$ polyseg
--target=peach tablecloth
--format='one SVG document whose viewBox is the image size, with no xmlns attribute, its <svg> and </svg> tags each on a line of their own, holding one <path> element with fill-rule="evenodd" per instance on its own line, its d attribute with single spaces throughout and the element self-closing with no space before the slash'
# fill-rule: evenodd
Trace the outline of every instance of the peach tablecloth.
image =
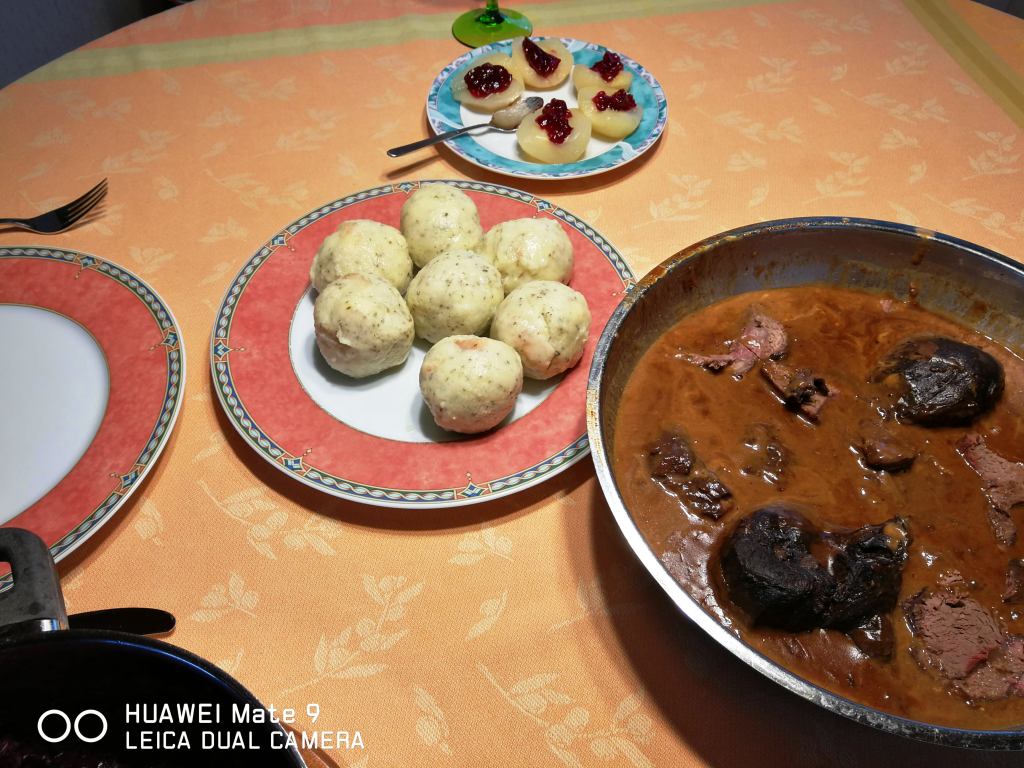
<svg viewBox="0 0 1024 768">
<path fill-rule="evenodd" d="M 361 731 L 366 749 L 330 752 L 337 765 L 634 765 L 694 766 L 803 765 L 1017 765 L 1020 758 L 960 753 L 890 737 L 817 709 L 768 682 L 717 647 L 679 613 L 632 557 L 615 527 L 587 460 L 538 488 L 504 500 L 453 511 L 390 511 L 327 498 L 278 474 L 241 444 L 213 397 L 206 349 L 217 303 L 240 263 L 280 228 L 321 203 L 404 178 L 470 178 L 507 183 L 442 151 L 389 160 L 383 150 L 424 134 L 424 96 L 436 72 L 464 50 L 447 32 L 453 17 L 472 3 L 447 1 L 200 0 L 119 31 L 0 91 L 0 211 L 26 214 L 47 209 L 108 176 L 111 190 L 102 218 L 44 243 L 95 253 L 137 272 L 164 296 L 182 324 L 189 363 L 184 408 L 166 451 L 141 490 L 105 529 L 61 565 L 65 595 L 73 611 L 129 604 L 164 606 L 180 618 L 171 641 L 217 662 L 263 699 L 280 707 L 320 703 L 322 726 Z M 615 243 L 639 274 L 700 237 L 754 221 L 796 215 L 840 214 L 918 223 L 1024 259 L 1023 124 L 1024 22 L 962 0 L 798 0 L 794 2 L 570 0 L 519 4 L 540 31 L 602 43 L 637 58 L 661 80 L 669 101 L 669 129 L 642 160 L 602 176 L 564 183 L 510 182 L 584 217 Z M 4 231 L 3 244 L 43 243 L 42 237 Z"/>
</svg>

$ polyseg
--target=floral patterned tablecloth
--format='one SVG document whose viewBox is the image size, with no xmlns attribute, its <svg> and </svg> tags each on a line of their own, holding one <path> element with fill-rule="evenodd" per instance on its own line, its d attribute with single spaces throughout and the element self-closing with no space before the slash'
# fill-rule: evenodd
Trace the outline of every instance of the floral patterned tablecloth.
<svg viewBox="0 0 1024 768">
<path fill-rule="evenodd" d="M 170 608 L 180 619 L 171 641 L 213 660 L 277 707 L 320 704 L 320 727 L 360 732 L 366 748 L 328 752 L 338 766 L 468 765 L 961 765 L 966 754 L 884 735 L 817 709 L 763 679 L 717 647 L 681 615 L 634 560 L 613 523 L 587 460 L 540 487 L 507 499 L 451 511 L 394 511 L 329 499 L 278 474 L 242 445 L 215 402 L 205 353 L 216 305 L 239 265 L 280 227 L 327 200 L 406 178 L 472 178 L 506 183 L 441 149 L 391 161 L 383 149 L 424 135 L 424 97 L 435 73 L 464 50 L 448 33 L 452 18 L 472 3 L 404 0 L 371 3 L 312 0 L 198 0 L 112 34 L 0 91 L 0 211 L 42 212 L 105 176 L 112 187 L 102 218 L 45 243 L 99 254 L 140 274 L 165 297 L 182 325 L 189 361 L 184 409 L 168 448 L 144 486 L 106 528 L 60 566 L 71 610 L 138 604 Z M 648 156 L 608 174 L 567 183 L 511 182 L 584 217 L 615 243 L 639 275 L 695 240 L 731 227 L 777 217 L 838 214 L 895 220 L 943 231 L 1024 259 L 1021 128 L 1024 123 L 1024 22 L 963 0 L 796 0 L 792 2 L 677 0 L 519 2 L 541 32 L 603 43 L 644 63 L 663 84 L 669 103 L 669 129 Z M 1019 757 L 970 755 L 976 765 L 1011 765 Z M 6 231 L 3 244 L 40 243 L 41 237 Z"/>
</svg>

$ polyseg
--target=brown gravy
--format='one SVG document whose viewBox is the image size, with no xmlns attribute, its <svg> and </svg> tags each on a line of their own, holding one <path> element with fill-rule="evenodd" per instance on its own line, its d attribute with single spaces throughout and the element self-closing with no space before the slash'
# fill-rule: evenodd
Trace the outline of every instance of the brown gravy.
<svg viewBox="0 0 1024 768">
<path fill-rule="evenodd" d="M 895 651 L 890 662 L 867 658 L 843 632 L 822 629 L 796 633 L 749 625 L 725 595 L 717 568 L 718 549 L 737 518 L 773 501 L 793 502 L 818 526 L 855 528 L 903 516 L 913 537 L 904 569 L 900 601 L 958 571 L 973 597 L 996 614 L 1009 633 L 1024 634 L 1024 605 L 1007 605 L 1001 598 L 1008 559 L 1024 556 L 1022 541 L 1000 550 L 990 527 L 980 478 L 955 451 L 954 444 L 969 429 L 981 433 L 993 450 L 1012 461 L 1024 461 L 1024 359 L 1000 344 L 907 302 L 885 301 L 877 295 L 830 287 L 808 286 L 740 295 L 684 317 L 645 352 L 626 385 L 615 426 L 612 460 L 621 493 L 640 529 L 686 591 L 722 624 L 754 648 L 809 681 L 850 699 L 901 716 L 946 726 L 992 729 L 1024 724 L 1024 697 L 970 704 L 933 673 L 921 669 L 908 650 L 913 639 L 898 606 L 891 614 L 896 633 Z M 926 334 L 942 335 L 981 347 L 1003 365 L 1006 388 L 998 405 L 968 428 L 927 428 L 908 425 L 903 432 L 921 451 L 910 471 L 891 475 L 863 468 L 852 445 L 858 422 L 864 417 L 870 372 L 878 360 L 903 339 Z M 678 352 L 715 353 L 742 328 L 753 303 L 784 324 L 790 338 L 786 364 L 809 367 L 824 374 L 839 394 L 828 401 L 817 425 L 784 409 L 756 370 L 737 381 L 727 372 L 715 374 L 676 357 Z M 647 450 L 667 429 L 682 428 L 696 453 L 733 492 L 734 508 L 719 520 L 687 513 L 650 476 Z M 787 476 L 782 490 L 754 474 L 744 474 L 743 442 L 752 423 L 771 424 L 789 454 Z"/>
</svg>

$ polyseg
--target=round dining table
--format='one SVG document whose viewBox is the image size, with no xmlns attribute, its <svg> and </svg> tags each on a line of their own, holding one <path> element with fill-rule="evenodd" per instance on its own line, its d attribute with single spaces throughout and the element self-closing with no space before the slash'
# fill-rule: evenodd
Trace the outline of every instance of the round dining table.
<svg viewBox="0 0 1024 768">
<path fill-rule="evenodd" d="M 526 765 L 571 766 L 1019 766 L 1020 755 L 962 751 L 889 735 L 818 708 L 760 676 L 717 645 L 679 611 L 634 557 L 609 512 L 589 459 L 515 495 L 451 509 L 390 509 L 327 496 L 273 469 L 240 438 L 220 407 L 210 371 L 209 344 L 221 298 L 242 265 L 285 225 L 318 206 L 364 189 L 423 179 L 474 180 L 515 186 L 578 215 L 611 241 L 638 276 L 702 237 L 754 222 L 794 216 L 846 216 L 890 220 L 948 233 L 1024 261 L 1024 21 L 967 0 L 641 0 L 544 0 L 515 3 L 540 33 L 600 43 L 638 60 L 662 84 L 668 104 L 667 127 L 645 155 L 601 175 L 565 180 L 510 179 L 472 165 L 442 145 L 392 160 L 385 150 L 430 134 L 423 105 L 435 75 L 467 49 L 451 37 L 451 22 L 474 3 L 448 0 L 196 0 L 128 26 L 56 60 L 0 91 L 0 212 L 21 217 L 44 212 L 107 177 L 110 191 L 98 216 L 51 237 L 0 229 L 0 245 L 75 249 L 124 266 L 157 290 L 177 318 L 188 363 L 183 407 L 166 449 L 136 493 L 104 527 L 58 565 L 69 612 L 134 605 L 161 607 L 178 617 L 169 641 L 220 665 L 269 706 L 297 709 L 296 729 L 347 731 L 351 741 L 305 752 L 310 766 Z"/>
</svg>

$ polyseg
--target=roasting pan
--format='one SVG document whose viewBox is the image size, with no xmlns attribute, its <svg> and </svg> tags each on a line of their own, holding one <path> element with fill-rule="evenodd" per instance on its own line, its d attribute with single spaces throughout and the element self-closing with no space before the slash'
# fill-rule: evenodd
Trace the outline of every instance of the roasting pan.
<svg viewBox="0 0 1024 768">
<path fill-rule="evenodd" d="M 991 750 L 1024 750 L 1024 723 L 1014 729 L 990 731 L 957 729 L 903 718 L 858 703 L 812 684 L 759 653 L 705 612 L 674 579 L 645 538 L 619 492 L 611 462 L 615 438 L 614 423 L 622 393 L 631 372 L 648 347 L 683 316 L 734 295 L 750 291 L 814 284 L 822 284 L 904 297 L 913 294 L 924 309 L 951 318 L 1013 348 L 1024 349 L 1024 266 L 1002 255 L 965 241 L 932 231 L 878 220 L 816 217 L 768 221 L 719 234 L 692 245 L 658 265 L 629 292 L 609 320 L 598 342 L 589 376 L 587 398 L 588 433 L 595 468 L 604 495 L 629 546 L 665 592 L 685 614 L 732 654 L 784 688 L 830 711 L 890 733 L 944 745 Z"/>
</svg>

